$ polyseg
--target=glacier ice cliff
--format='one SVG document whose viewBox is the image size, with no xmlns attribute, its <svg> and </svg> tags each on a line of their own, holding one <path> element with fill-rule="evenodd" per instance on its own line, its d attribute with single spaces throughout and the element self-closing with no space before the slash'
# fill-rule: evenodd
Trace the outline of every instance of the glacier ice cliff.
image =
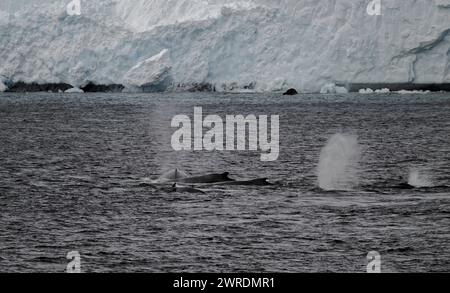
<svg viewBox="0 0 450 293">
<path fill-rule="evenodd" d="M 0 92 L 3 92 L 7 90 L 7 86 L 3 83 L 4 82 L 0 80 Z"/>
<path fill-rule="evenodd" d="M 148 90 L 146 91 L 155 91 L 157 92 L 166 91 L 171 84 L 172 79 L 170 74 L 171 68 L 172 68 L 168 50 L 165 49 L 158 54 L 146 60 L 139 63 L 128 71 L 124 76 L 124 83 L 127 88 L 143 88 Z"/>
<path fill-rule="evenodd" d="M 326 84 L 369 83 L 450 83 L 450 0 L 382 0 L 382 16 L 369 16 L 365 10 L 370 0 L 130 0 L 103 0 L 93 1 L 81 0 L 81 15 L 66 15 L 66 5 L 72 0 L 1 0 L 0 5 L 0 75 L 3 79 L 0 88 L 16 82 L 69 84 L 76 88 L 90 84 L 121 84 L 133 87 L 148 86 L 152 89 L 170 90 L 189 85 L 211 84 L 217 90 L 247 89 L 257 91 L 281 91 L 292 87 L 304 92 L 319 92 Z"/>
</svg>

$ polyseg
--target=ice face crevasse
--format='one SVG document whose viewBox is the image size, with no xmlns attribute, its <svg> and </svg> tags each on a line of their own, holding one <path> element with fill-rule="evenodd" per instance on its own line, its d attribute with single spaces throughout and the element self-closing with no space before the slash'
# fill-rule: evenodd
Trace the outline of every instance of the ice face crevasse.
<svg viewBox="0 0 450 293">
<path fill-rule="evenodd" d="M 212 0 L 114 0 L 82 1 L 81 16 L 67 16 L 66 5 L 71 1 L 49 0 L 1 0 L 0 5 L 0 73 L 4 86 L 15 82 L 38 83 L 67 83 L 80 88 L 88 83 L 109 84 L 153 85 L 157 84 L 162 80 L 169 80 L 172 86 L 206 83 L 213 84 L 218 91 L 239 88 L 252 88 L 257 91 L 281 90 L 293 87 L 301 91 L 319 92 L 324 85 L 347 83 L 450 83 L 450 0 L 382 1 L 382 16 L 367 15 L 368 0 L 242 0 L 238 1 Z M 150 60 L 165 50 L 167 55 L 159 63 Z M 160 89 L 171 89 L 164 81 Z"/>
</svg>

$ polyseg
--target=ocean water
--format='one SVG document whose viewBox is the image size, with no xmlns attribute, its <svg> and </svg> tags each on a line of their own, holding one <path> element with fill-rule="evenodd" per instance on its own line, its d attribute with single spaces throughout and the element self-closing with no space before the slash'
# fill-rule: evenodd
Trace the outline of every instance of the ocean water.
<svg viewBox="0 0 450 293">
<path fill-rule="evenodd" d="M 377 251 L 381 254 L 383 272 L 450 272 L 450 123 L 450 94 L 380 95 L 302 95 L 287 97 L 274 94 L 53 94 L 45 93 L 11 94 L 0 94 L 0 272 L 64 272 L 69 261 L 65 258 L 69 251 L 79 251 L 82 272 L 366 272 L 368 252 Z M 274 162 L 260 162 L 260 152 L 174 152 L 170 143 L 174 130 L 170 126 L 172 116 L 180 114 L 193 115 L 194 106 L 202 106 L 204 114 L 231 115 L 280 115 L 280 158 Z M 236 178 L 268 178 L 277 184 L 268 187 L 242 186 L 206 188 L 206 194 L 169 193 L 141 184 L 173 168 L 180 168 L 194 174 L 229 171 Z M 351 169 L 351 187 L 337 190 L 319 188 L 319 181 L 330 185 L 328 168 Z M 421 187 L 413 189 L 396 188 L 406 182 Z M 345 164 L 351 156 L 353 164 Z"/>
</svg>

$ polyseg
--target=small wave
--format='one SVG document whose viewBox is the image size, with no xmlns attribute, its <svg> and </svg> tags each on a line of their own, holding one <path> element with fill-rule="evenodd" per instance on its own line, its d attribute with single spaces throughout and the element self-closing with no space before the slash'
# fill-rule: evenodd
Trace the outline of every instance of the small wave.
<svg viewBox="0 0 450 293">
<path fill-rule="evenodd" d="M 414 248 L 409 246 L 404 246 L 406 247 L 400 247 L 390 248 L 384 251 L 389 252 L 409 252 L 414 250 Z"/>
<path fill-rule="evenodd" d="M 57 263 L 62 261 L 60 260 L 65 260 L 65 258 L 63 257 L 54 257 L 40 256 L 32 259 L 32 261 L 35 261 L 45 263 Z"/>
</svg>

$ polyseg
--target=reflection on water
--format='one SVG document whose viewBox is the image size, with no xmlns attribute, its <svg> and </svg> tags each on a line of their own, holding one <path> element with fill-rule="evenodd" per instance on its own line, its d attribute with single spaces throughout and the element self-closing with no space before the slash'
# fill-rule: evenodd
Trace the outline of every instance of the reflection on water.
<svg viewBox="0 0 450 293">
<path fill-rule="evenodd" d="M 0 103 L 0 270 L 4 272 L 65 272 L 67 252 L 75 250 L 81 252 L 83 272 L 236 272 L 240 271 L 261 272 L 351 271 L 366 272 L 367 252 L 375 250 L 382 255 L 383 271 L 450 271 L 449 241 L 450 195 L 449 185 L 450 163 L 450 96 L 441 94 L 411 96 L 309 95 L 282 97 L 277 95 L 173 94 L 134 95 L 116 94 L 1 94 Z M 202 106 L 205 115 L 214 114 L 222 116 L 230 114 L 280 115 L 280 159 L 275 162 L 260 162 L 260 152 L 175 152 L 171 150 L 171 118 L 178 114 L 192 115 L 194 106 Z M 328 192 L 317 187 L 317 172 L 321 151 L 335 132 L 356 134 L 360 147 L 358 184 L 352 191 Z M 168 193 L 142 183 L 176 167 L 192 174 L 229 171 L 232 176 L 247 179 L 267 177 L 280 184 L 266 187 L 246 186 L 210 187 L 205 194 Z M 395 188 L 412 168 L 432 171 L 433 186 L 416 189 Z"/>
</svg>

